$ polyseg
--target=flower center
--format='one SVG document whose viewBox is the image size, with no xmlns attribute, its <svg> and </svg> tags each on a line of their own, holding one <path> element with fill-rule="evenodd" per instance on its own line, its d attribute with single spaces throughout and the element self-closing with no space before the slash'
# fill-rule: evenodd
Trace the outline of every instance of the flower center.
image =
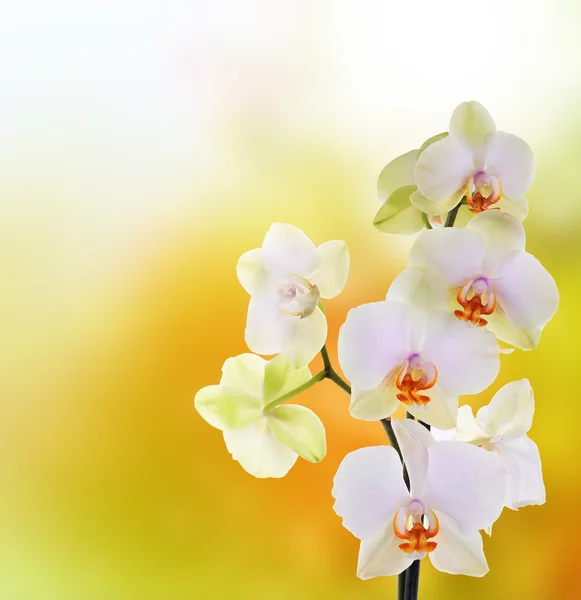
<svg viewBox="0 0 581 600">
<path fill-rule="evenodd" d="M 418 408 L 426 408 L 430 400 L 429 396 L 419 393 L 433 387 L 437 379 L 437 370 L 434 364 L 425 360 L 418 354 L 413 354 L 408 359 L 400 371 L 396 379 L 396 386 L 400 392 L 396 397 L 404 404 Z"/>
<path fill-rule="evenodd" d="M 479 171 L 469 179 L 465 192 L 467 201 L 471 212 L 477 214 L 486 210 L 492 205 L 499 201 L 502 195 L 502 186 L 500 181 L 496 177 L 490 176 L 483 171 Z"/>
<path fill-rule="evenodd" d="M 497 305 L 496 295 L 488 280 L 484 277 L 479 277 L 468 282 L 460 288 L 457 294 L 457 300 L 463 310 L 455 310 L 454 314 L 460 320 L 471 323 L 479 327 L 485 326 L 488 322 L 482 315 L 489 315 L 493 313 Z"/>
<path fill-rule="evenodd" d="M 278 308 L 284 313 L 302 318 L 307 317 L 313 313 L 317 306 L 320 296 L 318 288 L 303 277 L 294 274 L 287 276 L 286 280 L 277 286 L 278 302 Z"/>
<path fill-rule="evenodd" d="M 436 515 L 431 509 L 427 510 L 419 500 L 413 500 L 404 511 L 398 510 L 394 517 L 393 526 L 396 537 L 404 541 L 397 546 L 405 553 L 409 555 L 414 555 L 414 559 L 421 559 L 425 554 L 433 551 L 437 546 L 437 542 L 429 541 L 439 533 L 439 522 Z"/>
</svg>

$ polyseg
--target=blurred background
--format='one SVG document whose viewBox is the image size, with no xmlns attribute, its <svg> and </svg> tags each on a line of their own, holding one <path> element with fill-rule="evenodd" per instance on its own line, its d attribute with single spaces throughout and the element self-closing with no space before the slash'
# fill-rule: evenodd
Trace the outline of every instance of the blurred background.
<svg viewBox="0 0 581 600">
<path fill-rule="evenodd" d="M 467 399 L 477 408 L 510 379 L 529 377 L 536 392 L 537 410 L 531 436 L 540 446 L 547 490 L 547 505 L 506 512 L 484 543 L 491 570 L 483 580 L 442 574 L 423 562 L 420 598 L 526 598 L 534 600 L 581 597 L 580 560 L 575 544 L 576 500 L 581 492 L 579 425 L 581 406 L 577 391 L 580 280 L 581 44 L 581 5 L 575 0 L 405 1 L 146 0 L 36 0 L 5 5 L 0 24 L 0 314 L 3 350 L 0 365 L 0 600 L 373 599 L 395 598 L 395 577 L 362 582 L 355 577 L 358 545 L 332 510 L 331 481 L 341 459 L 352 449 L 385 442 L 381 425 L 351 420 L 346 395 L 329 381 L 320 383 L 299 399 L 319 413 L 328 430 L 328 457 L 318 466 L 300 460 L 284 480 L 255 480 L 228 456 L 221 433 L 207 425 L 192 408 L 197 389 L 218 382 L 223 361 L 246 350 L 243 336 L 248 298 L 234 275 L 239 254 L 259 246 L 272 221 L 290 222 L 303 229 L 318 244 L 333 238 L 347 240 L 353 260 L 345 293 L 326 304 L 330 322 L 329 349 L 336 365 L 336 334 L 350 307 L 383 298 L 391 280 L 404 267 L 412 239 L 377 233 L 370 223 L 379 206 L 375 193 L 376 176 L 388 161 L 446 128 L 450 114 L 460 102 L 476 98 L 490 110 L 499 127 L 529 141 L 536 155 L 537 175 L 529 194 L 528 247 L 554 275 L 561 292 L 561 306 L 535 352 L 503 356 L 501 375 L 487 393 Z"/>
</svg>

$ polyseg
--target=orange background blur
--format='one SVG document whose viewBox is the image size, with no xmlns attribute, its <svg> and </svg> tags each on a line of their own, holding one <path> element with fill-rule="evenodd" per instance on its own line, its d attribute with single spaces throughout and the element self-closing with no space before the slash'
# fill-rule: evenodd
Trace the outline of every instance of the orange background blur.
<svg viewBox="0 0 581 600">
<path fill-rule="evenodd" d="M 50 3 L 22 2 L 8 9 L 0 26 L 0 248 L 2 359 L 0 366 L 0 600 L 378 599 L 395 598 L 396 577 L 362 582 L 355 576 L 358 545 L 332 510 L 331 481 L 341 458 L 354 448 L 386 442 L 380 425 L 350 419 L 346 394 L 326 380 L 299 398 L 321 416 L 328 430 L 328 456 L 319 466 L 300 461 L 283 480 L 255 480 L 230 458 L 220 432 L 207 425 L 192 407 L 197 389 L 218 382 L 224 359 L 246 351 L 243 335 L 248 298 L 234 275 L 238 255 L 259 245 L 272 221 L 291 222 L 317 242 L 346 239 L 352 253 L 351 273 L 343 295 L 325 304 L 330 324 L 329 347 L 335 366 L 337 332 L 350 307 L 383 298 L 392 278 L 404 267 L 412 239 L 379 234 L 370 223 L 378 208 L 374 184 L 383 165 L 447 127 L 449 116 L 459 102 L 476 98 L 490 110 L 500 128 L 527 139 L 537 156 L 537 176 L 529 194 L 528 247 L 556 277 L 562 304 L 535 351 L 503 356 L 501 375 L 488 392 L 469 400 L 477 408 L 507 381 L 528 376 L 536 392 L 537 411 L 531 436 L 541 448 L 548 504 L 504 513 L 485 545 L 491 571 L 483 580 L 442 574 L 422 563 L 420 598 L 525 599 L 581 598 L 580 559 L 575 549 L 576 501 L 581 493 L 577 386 L 580 276 L 581 54 L 578 35 L 581 7 L 574 1 L 492 0 L 486 3 L 322 0 L 318 2 L 110 0 L 82 2 L 56 0 Z"/>
</svg>

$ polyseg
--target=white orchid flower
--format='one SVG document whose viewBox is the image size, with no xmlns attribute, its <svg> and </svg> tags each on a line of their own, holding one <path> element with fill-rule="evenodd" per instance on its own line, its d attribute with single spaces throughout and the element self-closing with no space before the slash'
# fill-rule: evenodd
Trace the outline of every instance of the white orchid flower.
<svg viewBox="0 0 581 600">
<path fill-rule="evenodd" d="M 465 229 L 442 228 L 421 233 L 412 248 L 409 258 L 409 266 L 436 270 L 447 283 L 456 318 L 480 327 L 485 326 L 496 335 L 498 339 L 525 350 L 530 350 L 537 346 L 542 329 L 556 311 L 559 299 L 558 291 L 554 280 L 537 259 L 525 251 L 525 232 L 520 222 L 512 216 L 496 211 L 489 211 L 475 216 Z M 413 302 L 411 291 L 405 300 Z"/>
<path fill-rule="evenodd" d="M 366 447 L 349 453 L 339 466 L 334 482 L 335 511 L 343 520 L 343 526 L 361 541 L 357 574 L 362 579 L 400 574 L 414 561 L 428 555 L 434 567 L 443 572 L 481 577 L 488 571 L 479 530 L 487 527 L 496 520 L 502 511 L 506 485 L 506 471 L 500 457 L 469 444 L 454 441 L 436 442 L 427 429 L 413 420 L 393 421 L 393 426 L 409 473 L 410 491 L 406 487 L 402 473 L 402 465 L 395 450 L 387 446 Z"/>
<path fill-rule="evenodd" d="M 396 158 L 386 165 L 379 175 L 377 186 L 377 193 L 382 205 L 375 217 L 373 223 L 378 230 L 387 233 L 414 234 L 425 228 L 421 211 L 409 199 L 418 190 L 415 180 L 415 166 L 418 158 L 426 148 L 448 135 L 445 131 L 429 139 L 419 148 L 406 153 Z M 456 225 L 465 226 L 472 216 L 467 207 L 462 208 L 456 219 Z M 437 216 L 430 218 L 430 224 L 437 227 L 443 221 Z"/>
<path fill-rule="evenodd" d="M 323 347 L 327 334 L 327 324 L 325 316 L 318 304 L 320 298 L 333 298 L 344 289 L 349 269 L 349 251 L 344 241 L 329 241 L 317 247 L 300 229 L 288 224 L 274 223 L 266 234 L 262 247 L 243 254 L 238 261 L 237 272 L 240 283 L 251 296 L 248 312 L 245 339 L 250 350 L 259 354 L 267 355 L 282 353 L 293 367 L 299 368 L 308 364 Z"/>
<path fill-rule="evenodd" d="M 528 144 L 516 136 L 497 130 L 494 121 L 486 109 L 479 102 L 464 102 L 457 107 L 451 117 L 448 136 L 434 143 L 422 153 L 415 166 L 415 182 L 419 190 L 410 197 L 417 208 L 430 215 L 440 215 L 453 209 L 465 195 L 469 207 L 475 214 L 492 207 L 508 212 L 521 220 L 526 217 L 528 206 L 524 195 L 534 178 L 534 161 L 532 152 Z"/>
<path fill-rule="evenodd" d="M 299 455 L 311 462 L 319 462 L 326 455 L 326 439 L 324 426 L 318 416 L 308 408 L 299 405 L 277 404 L 277 399 L 307 382 L 312 377 L 307 366 L 295 371 L 280 355 L 269 361 L 253 354 L 243 354 L 236 357 L 227 359 L 223 366 L 220 384 L 202 388 L 195 396 L 195 407 L 203 418 L 211 425 L 221 430 L 228 450 L 247 472 L 258 478 L 283 477 L 295 463 Z"/>
<path fill-rule="evenodd" d="M 540 456 L 537 445 L 526 435 L 532 425 L 534 410 L 534 392 L 528 380 L 523 379 L 506 384 L 494 396 L 489 404 L 479 409 L 475 418 L 469 405 L 462 406 L 459 410 L 457 426 L 453 439 L 470 443 L 496 453 L 503 459 L 508 472 L 508 484 L 505 505 L 514 510 L 525 506 L 543 504 L 546 499 Z"/>
<path fill-rule="evenodd" d="M 339 334 L 338 348 L 339 360 L 343 371 L 352 384 L 350 411 L 355 418 L 366 420 L 377 420 L 393 414 L 402 402 L 410 413 L 427 423 L 443 429 L 455 428 L 459 395 L 479 393 L 491 384 L 499 370 L 499 353 L 494 335 L 481 329 L 467 327 L 446 310 L 437 310 L 424 313 L 402 302 L 389 300 L 366 304 L 350 310 Z"/>
</svg>

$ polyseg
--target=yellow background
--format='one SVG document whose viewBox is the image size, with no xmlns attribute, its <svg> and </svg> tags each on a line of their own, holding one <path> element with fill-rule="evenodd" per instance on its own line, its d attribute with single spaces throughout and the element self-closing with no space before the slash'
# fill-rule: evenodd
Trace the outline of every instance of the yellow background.
<svg viewBox="0 0 581 600">
<path fill-rule="evenodd" d="M 395 577 L 362 582 L 355 577 L 358 544 L 332 511 L 331 484 L 339 461 L 352 449 L 385 442 L 381 426 L 349 418 L 347 396 L 330 382 L 320 383 L 299 399 L 319 413 L 328 430 L 328 456 L 319 466 L 300 461 L 283 480 L 255 480 L 231 460 L 219 432 L 206 424 L 192 408 L 197 389 L 217 382 L 224 359 L 246 351 L 243 335 L 248 297 L 237 282 L 234 269 L 240 253 L 258 246 L 272 221 L 290 222 L 303 229 L 317 244 L 333 238 L 348 241 L 353 264 L 345 293 L 326 304 L 330 324 L 329 347 L 335 366 L 337 330 L 351 307 L 383 298 L 392 278 L 405 266 L 411 239 L 379 234 L 370 224 L 376 211 L 375 181 L 385 163 L 444 129 L 457 103 L 476 98 L 490 110 L 500 128 L 521 136 L 534 147 L 538 173 L 529 194 L 528 247 L 553 274 L 561 291 L 561 305 L 536 351 L 503 356 L 500 377 L 487 392 L 469 400 L 476 408 L 508 381 L 528 376 L 535 390 L 537 407 L 531 435 L 540 447 L 547 490 L 547 505 L 505 512 L 484 545 L 491 569 L 484 580 L 447 576 L 422 563 L 421 598 L 524 598 L 538 600 L 581 597 L 577 504 L 581 493 L 578 399 L 581 193 L 580 176 L 581 94 L 580 9 L 577 2 L 493 0 L 489 2 L 295 1 L 143 2 L 21 2 L 7 9 L 0 25 L 0 250 L 2 359 L 0 363 L 0 600 L 379 599 L 395 597 Z"/>
</svg>

